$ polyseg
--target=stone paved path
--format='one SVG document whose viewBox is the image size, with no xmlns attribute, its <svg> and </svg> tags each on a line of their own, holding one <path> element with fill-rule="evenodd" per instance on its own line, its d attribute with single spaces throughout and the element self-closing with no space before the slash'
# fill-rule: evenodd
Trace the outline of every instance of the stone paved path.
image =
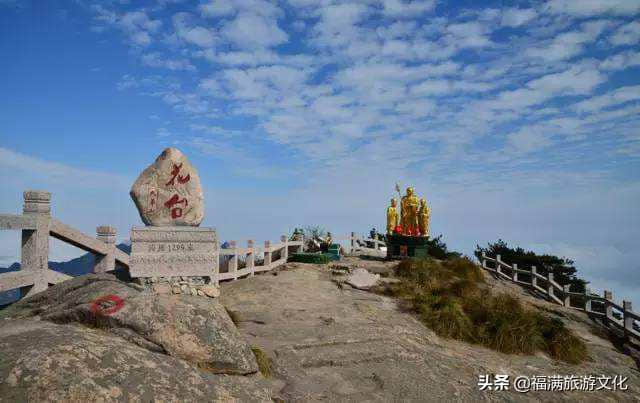
<svg viewBox="0 0 640 403">
<path fill-rule="evenodd" d="M 393 299 L 354 289 L 346 285 L 340 287 L 333 281 L 335 277 L 327 267 L 302 264 L 288 264 L 285 270 L 223 284 L 221 302 L 237 316 L 239 328 L 251 344 L 259 346 L 275 361 L 275 373 L 272 379 L 274 394 L 284 401 L 552 401 L 640 401 L 640 375 L 632 359 L 615 351 L 609 342 L 594 336 L 587 341 L 595 362 L 572 366 L 554 361 L 542 354 L 534 356 L 509 356 L 480 347 L 454 341 L 441 339 L 410 315 L 399 311 Z M 567 393 L 541 392 L 522 394 L 514 392 L 482 392 L 477 389 L 478 375 L 489 373 L 520 375 L 586 375 L 593 373 L 628 376 L 629 391 L 613 393 L 601 392 L 575 392 Z M 366 267 L 372 271 L 385 273 L 389 268 L 386 264 L 349 259 L 346 265 Z"/>
</svg>

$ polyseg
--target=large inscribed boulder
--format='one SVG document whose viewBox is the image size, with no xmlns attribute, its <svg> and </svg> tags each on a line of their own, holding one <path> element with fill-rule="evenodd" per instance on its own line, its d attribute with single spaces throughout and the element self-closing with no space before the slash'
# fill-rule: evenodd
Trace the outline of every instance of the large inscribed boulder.
<svg viewBox="0 0 640 403">
<path fill-rule="evenodd" d="M 132 186 L 130 194 L 145 225 L 152 226 L 199 226 L 204 217 L 204 202 L 203 193 L 199 176 L 196 170 L 180 150 L 173 148 L 166 148 L 157 158 L 154 163 L 143 171 Z"/>
</svg>

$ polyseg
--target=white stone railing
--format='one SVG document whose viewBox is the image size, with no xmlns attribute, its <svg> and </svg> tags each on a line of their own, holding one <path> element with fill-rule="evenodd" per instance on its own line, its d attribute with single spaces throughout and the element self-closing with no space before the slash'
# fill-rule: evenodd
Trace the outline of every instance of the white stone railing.
<svg viewBox="0 0 640 403">
<path fill-rule="evenodd" d="M 109 226 L 97 226 L 97 237 L 93 238 L 72 227 L 57 220 L 50 215 L 50 206 L 51 196 L 49 192 L 41 191 L 25 191 L 23 195 L 24 201 L 23 214 L 19 215 L 5 214 L 0 214 L 0 230 L 21 230 L 21 265 L 19 271 L 4 273 L 0 274 L 0 292 L 15 289 L 21 289 L 24 296 L 29 296 L 47 289 L 50 284 L 56 284 L 72 277 L 52 270 L 48 267 L 49 255 L 49 240 L 50 236 L 94 254 L 95 258 L 94 272 L 106 272 L 114 269 L 116 262 L 128 268 L 129 256 L 115 247 L 116 230 Z"/>
<path fill-rule="evenodd" d="M 109 226 L 97 226 L 97 234 L 94 238 L 50 216 L 51 206 L 51 193 L 43 191 L 25 191 L 23 195 L 24 199 L 23 215 L 0 214 L 0 230 L 22 230 L 21 266 L 19 271 L 0 273 L 0 292 L 16 289 L 21 289 L 21 297 L 26 297 L 45 290 L 51 285 L 70 279 L 71 276 L 52 270 L 48 267 L 49 255 L 49 236 L 53 237 L 95 255 L 93 273 L 102 273 L 114 270 L 117 263 L 129 269 L 129 255 L 115 247 L 116 229 Z M 280 243 L 275 244 L 265 241 L 264 247 L 253 247 L 253 241 L 248 241 L 247 248 L 237 248 L 234 241 L 230 242 L 233 248 L 219 250 L 217 254 L 219 260 L 229 259 L 227 272 L 219 273 L 215 281 L 233 279 L 253 275 L 257 272 L 267 271 L 286 263 L 290 251 L 303 252 L 304 239 L 292 241 L 282 235 Z M 263 264 L 256 266 L 254 257 L 259 254 L 264 256 Z M 239 257 L 246 261 L 246 267 L 238 268 Z M 278 256 L 278 260 L 272 261 L 273 255 Z"/>
<path fill-rule="evenodd" d="M 252 276 L 258 272 L 262 272 L 271 270 L 286 263 L 291 249 L 297 252 L 303 252 L 304 240 L 288 240 L 287 236 L 283 235 L 279 243 L 273 244 L 269 241 L 264 241 L 264 247 L 254 247 L 254 240 L 247 240 L 247 248 L 240 248 L 236 246 L 236 241 L 229 241 L 229 247 L 219 249 L 219 254 L 221 263 L 219 267 L 223 269 L 222 259 L 228 259 L 226 264 L 227 272 L 218 272 L 218 280 L 235 280 L 241 277 L 248 276 Z M 256 255 L 263 255 L 263 264 L 256 266 Z M 245 261 L 245 268 L 239 268 L 239 261 Z M 274 255 L 279 256 L 277 260 L 272 260 Z"/>
<path fill-rule="evenodd" d="M 481 259 L 481 267 L 499 277 L 518 284 L 529 287 L 543 294 L 551 301 L 563 306 L 583 311 L 599 318 L 608 326 L 621 330 L 626 338 L 634 338 L 640 341 L 640 332 L 634 328 L 634 321 L 640 321 L 640 314 L 632 311 L 632 301 L 623 301 L 621 306 L 613 301 L 613 295 L 611 291 L 604 291 L 604 296 L 593 295 L 587 288 L 584 293 L 571 292 L 568 285 L 562 286 L 555 282 L 553 273 L 549 272 L 546 277 L 538 273 L 535 265 L 528 270 L 518 268 L 517 264 L 510 265 L 502 261 L 500 255 L 492 258 L 483 253 Z M 493 267 L 489 266 L 488 262 L 492 262 Z"/>
<path fill-rule="evenodd" d="M 386 253 L 380 249 L 383 247 L 387 247 L 385 241 L 359 236 L 355 232 L 351 232 L 351 234 L 344 237 L 339 237 L 332 239 L 335 241 L 349 241 L 349 254 L 356 254 L 360 253 L 378 255 L 382 256 Z M 366 246 L 367 243 L 372 243 L 374 247 L 372 248 Z"/>
</svg>

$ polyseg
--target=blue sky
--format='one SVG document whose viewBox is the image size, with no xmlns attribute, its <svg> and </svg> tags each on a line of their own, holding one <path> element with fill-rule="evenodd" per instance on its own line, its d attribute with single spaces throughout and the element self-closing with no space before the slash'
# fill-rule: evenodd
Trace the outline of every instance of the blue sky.
<svg viewBox="0 0 640 403">
<path fill-rule="evenodd" d="M 3 212 L 19 212 L 24 188 L 51 190 L 55 216 L 91 234 L 99 224 L 114 224 L 124 240 L 131 226 L 141 224 L 127 191 L 139 173 L 168 145 L 182 149 L 199 170 L 205 187 L 206 211 L 204 225 L 216 226 L 222 239 L 273 239 L 299 225 L 320 224 L 337 234 L 384 227 L 384 211 L 395 184 L 414 185 L 433 207 L 432 228 L 454 248 L 470 254 L 475 245 L 501 238 L 524 247 L 574 258 L 582 274 L 598 289 L 607 288 L 640 304 L 639 208 L 640 106 L 640 2 L 609 0 L 511 2 L 364 0 L 360 1 L 260 0 L 212 1 L 159 0 L 147 1 L 0 1 L 0 170 L 3 177 L 0 207 Z M 1 264 L 18 259 L 18 233 L 2 233 Z M 54 241 L 51 255 L 62 260 L 79 252 Z"/>
</svg>

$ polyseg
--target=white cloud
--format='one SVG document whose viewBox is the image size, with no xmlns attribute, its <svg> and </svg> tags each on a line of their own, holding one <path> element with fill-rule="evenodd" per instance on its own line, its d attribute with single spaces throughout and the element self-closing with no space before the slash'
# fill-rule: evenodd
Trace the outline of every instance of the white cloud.
<svg viewBox="0 0 640 403">
<path fill-rule="evenodd" d="M 537 79 L 528 82 L 526 86 L 534 90 L 539 90 L 550 94 L 554 94 L 562 92 L 565 94 L 586 94 L 590 92 L 597 86 L 606 80 L 606 77 L 598 71 L 587 66 L 583 68 L 577 66 L 558 73 L 549 74 Z"/>
<path fill-rule="evenodd" d="M 502 12 L 501 21 L 502 26 L 518 27 L 530 21 L 538 15 L 534 9 L 528 9 L 508 8 Z"/>
<path fill-rule="evenodd" d="M 640 22 L 636 21 L 633 21 L 618 28 L 608 40 L 614 45 L 620 46 L 621 45 L 631 45 L 635 44 L 640 41 Z"/>
<path fill-rule="evenodd" d="M 269 47 L 281 44 L 288 41 L 288 36 L 277 24 L 276 20 L 266 18 L 255 14 L 247 13 L 241 13 L 236 18 L 225 25 L 222 30 L 222 35 L 237 46 L 244 48 L 252 49 L 264 47 Z"/>
<path fill-rule="evenodd" d="M 608 21 L 605 20 L 601 21 L 592 21 L 583 24 L 580 30 L 561 33 L 545 44 L 541 46 L 537 46 L 526 50 L 526 55 L 536 58 L 540 58 L 548 62 L 554 62 L 572 58 L 580 54 L 584 51 L 586 45 L 596 40 L 605 29 L 612 24 Z"/>
<path fill-rule="evenodd" d="M 236 9 L 233 4 L 233 1 L 219 0 L 213 0 L 208 3 L 200 5 L 200 9 L 203 14 L 207 16 L 216 17 L 227 16 L 235 14 Z"/>
<path fill-rule="evenodd" d="M 175 35 L 186 42 L 205 48 L 213 46 L 216 41 L 216 32 L 210 29 L 200 26 L 194 26 L 191 22 L 192 17 L 189 13 L 181 12 L 173 16 L 173 20 L 175 31 Z"/>
<path fill-rule="evenodd" d="M 552 140 L 548 134 L 542 131 L 534 130 L 530 128 L 523 128 L 516 132 L 507 135 L 507 139 L 508 145 L 512 147 L 515 152 L 520 153 L 526 153 L 536 151 L 552 144 Z"/>
<path fill-rule="evenodd" d="M 367 7 L 361 4 L 347 3 L 326 6 L 319 9 L 320 20 L 313 28 L 316 35 L 315 41 L 318 45 L 328 47 L 343 46 L 347 45 L 358 37 L 359 28 L 357 26 L 358 22 L 368 13 Z"/>
<path fill-rule="evenodd" d="M 383 10 L 383 14 L 394 17 L 415 17 L 425 12 L 430 11 L 435 7 L 435 0 L 416 0 L 407 2 L 403 0 L 382 0 Z"/>
<path fill-rule="evenodd" d="M 479 102 L 495 110 L 509 109 L 516 110 L 540 104 L 558 95 L 584 95 L 588 94 L 595 88 L 606 80 L 606 76 L 601 73 L 597 70 L 589 67 L 580 67 L 576 66 L 561 72 L 549 74 L 533 80 L 528 81 L 524 86 L 513 90 L 506 90 L 498 93 L 496 99 Z"/>
<path fill-rule="evenodd" d="M 281 17 L 283 15 L 283 11 L 276 5 L 272 2 L 264 0 L 210 0 L 209 2 L 198 6 L 203 15 L 209 17 L 229 17 L 242 12 L 247 12 L 269 18 Z"/>
<path fill-rule="evenodd" d="M 546 3 L 546 8 L 553 13 L 562 13 L 580 17 L 586 17 L 596 15 L 608 14 L 628 16 L 636 14 L 640 11 L 640 3 L 631 0 L 554 0 Z"/>
<path fill-rule="evenodd" d="M 453 40 L 458 46 L 463 48 L 468 47 L 482 47 L 492 45 L 488 35 L 490 31 L 488 26 L 486 24 L 478 22 L 467 22 L 463 23 L 449 24 L 446 29 L 449 33 L 453 35 Z"/>
<path fill-rule="evenodd" d="M 161 127 L 156 130 L 156 136 L 161 137 L 167 137 L 171 136 L 171 132 L 166 128 L 165 127 Z"/>
<path fill-rule="evenodd" d="M 477 82 L 468 82 L 457 80 L 439 80 L 436 79 L 432 80 L 427 80 L 417 84 L 411 88 L 411 93 L 418 95 L 451 95 L 458 92 L 481 92 L 489 90 L 493 88 L 492 84 Z"/>
<path fill-rule="evenodd" d="M 141 11 L 135 11 L 124 13 L 118 20 L 118 24 L 124 29 L 131 32 L 138 31 L 144 31 L 155 32 L 159 29 L 162 24 L 161 20 L 153 20 L 149 18 L 147 14 Z"/>
<path fill-rule="evenodd" d="M 104 186 L 121 186 L 129 181 L 124 177 L 109 173 L 74 167 L 66 164 L 45 160 L 28 155 L 6 148 L 0 147 L 0 168 L 7 172 L 25 173 L 31 175 L 36 175 L 41 182 L 45 182 L 54 186 L 58 186 L 71 183 L 75 185 L 98 188 Z"/>
<path fill-rule="evenodd" d="M 572 108 L 580 112 L 588 112 L 592 113 L 608 107 L 621 105 L 629 101 L 640 100 L 640 85 L 636 85 L 634 86 L 627 86 L 616 89 L 606 94 L 590 98 L 572 105 Z"/>
<path fill-rule="evenodd" d="M 141 59 L 144 64 L 153 67 L 158 67 L 165 68 L 171 70 L 178 70 L 195 71 L 196 69 L 194 65 L 187 59 L 163 59 L 161 54 L 157 52 L 142 55 Z"/>
<path fill-rule="evenodd" d="M 151 38 L 149 34 L 147 32 L 143 31 L 138 31 L 131 34 L 131 40 L 135 45 L 144 46 L 148 46 L 151 42 Z"/>
<path fill-rule="evenodd" d="M 158 31 L 162 25 L 162 21 L 156 19 L 152 19 L 143 11 L 132 11 L 119 14 L 100 5 L 94 5 L 92 9 L 96 12 L 95 19 L 102 23 L 116 27 L 128 35 L 132 44 L 136 46 L 145 47 L 151 43 L 152 39 L 150 34 Z M 101 26 L 93 27 L 94 31 L 99 32 L 105 28 Z"/>
<path fill-rule="evenodd" d="M 640 52 L 636 51 L 628 51 L 620 53 L 608 57 L 599 64 L 599 68 L 605 70 L 622 70 L 627 68 L 636 66 L 640 65 Z"/>
</svg>

